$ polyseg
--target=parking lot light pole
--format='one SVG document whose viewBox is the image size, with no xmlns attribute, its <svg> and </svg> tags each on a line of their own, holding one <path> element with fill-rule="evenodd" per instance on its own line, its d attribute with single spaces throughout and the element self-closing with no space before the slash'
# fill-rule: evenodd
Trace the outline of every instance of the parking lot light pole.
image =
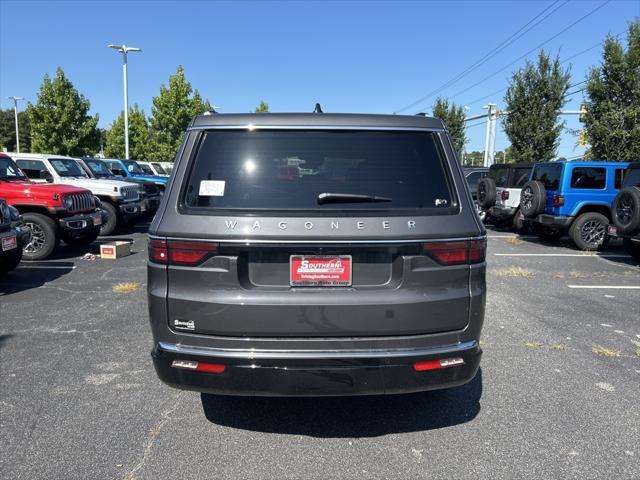
<svg viewBox="0 0 640 480">
<path fill-rule="evenodd" d="M 13 100 L 14 104 L 15 129 L 16 133 L 16 152 L 20 154 L 19 137 L 18 115 L 17 106 L 17 102 L 24 99 L 23 97 L 11 96 L 6 98 Z"/>
<path fill-rule="evenodd" d="M 129 137 L 128 114 L 128 86 L 127 63 L 127 54 L 130 52 L 141 52 L 141 48 L 129 47 L 125 45 L 121 45 L 109 44 L 108 47 L 116 50 L 123 54 L 123 72 L 124 94 L 124 118 L 125 140 L 125 158 L 129 160 Z"/>
</svg>

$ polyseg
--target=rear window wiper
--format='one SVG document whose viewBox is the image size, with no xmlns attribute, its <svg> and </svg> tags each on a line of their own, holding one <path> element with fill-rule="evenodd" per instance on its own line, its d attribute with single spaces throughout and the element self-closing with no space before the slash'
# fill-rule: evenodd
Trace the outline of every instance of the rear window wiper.
<svg viewBox="0 0 640 480">
<path fill-rule="evenodd" d="M 376 202 L 388 202 L 392 201 L 392 198 L 380 196 L 344 193 L 332 193 L 326 192 L 318 195 L 317 200 L 318 204 L 335 203 L 353 203 Z"/>
</svg>

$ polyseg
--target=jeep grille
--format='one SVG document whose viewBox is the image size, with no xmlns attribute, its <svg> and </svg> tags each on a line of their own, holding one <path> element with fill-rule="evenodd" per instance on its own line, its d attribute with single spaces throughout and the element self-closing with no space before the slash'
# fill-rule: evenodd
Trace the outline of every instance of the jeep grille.
<svg viewBox="0 0 640 480">
<path fill-rule="evenodd" d="M 121 188 L 121 191 L 126 201 L 133 201 L 138 200 L 139 197 L 138 188 L 137 186 L 129 186 Z"/>
<path fill-rule="evenodd" d="M 71 194 L 64 197 L 67 198 L 71 198 L 72 202 L 72 207 L 68 210 L 72 213 L 81 212 L 95 209 L 95 203 L 94 198 L 92 193 L 79 193 L 77 194 Z"/>
</svg>

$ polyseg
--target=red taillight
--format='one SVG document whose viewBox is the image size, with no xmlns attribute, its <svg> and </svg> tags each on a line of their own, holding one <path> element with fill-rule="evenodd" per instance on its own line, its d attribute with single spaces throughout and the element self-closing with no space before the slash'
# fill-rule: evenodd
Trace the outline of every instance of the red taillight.
<svg viewBox="0 0 640 480">
<path fill-rule="evenodd" d="M 559 207 L 564 206 L 565 202 L 565 200 L 564 195 L 554 195 L 553 198 L 553 206 Z"/>
<path fill-rule="evenodd" d="M 508 200 L 509 198 L 509 191 L 507 190 L 502 190 L 501 195 L 501 200 L 504 201 Z"/>
<path fill-rule="evenodd" d="M 158 263 L 175 265 L 194 266 L 199 264 L 208 257 L 217 252 L 218 244 L 209 242 L 162 240 L 152 239 L 149 242 L 149 259 L 153 262 Z"/>
<path fill-rule="evenodd" d="M 149 239 L 149 260 L 156 263 L 167 264 L 168 262 L 168 253 L 167 248 L 166 241 L 157 239 Z"/>
<path fill-rule="evenodd" d="M 474 240 L 436 242 L 423 243 L 423 252 L 432 258 L 442 265 L 455 265 L 477 263 L 484 262 L 486 246 L 486 239 L 478 239 Z"/>
<path fill-rule="evenodd" d="M 434 370 L 453 367 L 465 364 L 464 359 L 460 357 L 454 357 L 456 358 L 451 358 L 429 361 L 415 362 L 413 366 L 415 371 L 423 371 Z"/>
<path fill-rule="evenodd" d="M 225 365 L 223 364 L 206 363 L 194 361 L 182 360 L 174 360 L 171 366 L 174 368 L 218 374 L 225 372 Z"/>
<path fill-rule="evenodd" d="M 206 258 L 217 251 L 217 243 L 201 242 L 179 241 L 168 240 L 168 248 L 169 260 L 170 264 L 185 265 L 196 265 L 200 263 Z"/>
</svg>

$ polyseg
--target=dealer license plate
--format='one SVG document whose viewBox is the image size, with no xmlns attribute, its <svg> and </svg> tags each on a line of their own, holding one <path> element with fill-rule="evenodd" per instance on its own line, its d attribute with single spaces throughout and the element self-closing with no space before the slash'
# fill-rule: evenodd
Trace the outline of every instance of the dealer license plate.
<svg viewBox="0 0 640 480">
<path fill-rule="evenodd" d="M 314 256 L 292 255 L 290 258 L 290 284 L 293 286 L 352 286 L 352 258 L 350 255 L 332 256 Z"/>
<path fill-rule="evenodd" d="M 17 238 L 15 235 L 11 236 L 10 236 L 2 238 L 2 251 L 6 251 L 14 249 L 17 247 Z"/>
</svg>

